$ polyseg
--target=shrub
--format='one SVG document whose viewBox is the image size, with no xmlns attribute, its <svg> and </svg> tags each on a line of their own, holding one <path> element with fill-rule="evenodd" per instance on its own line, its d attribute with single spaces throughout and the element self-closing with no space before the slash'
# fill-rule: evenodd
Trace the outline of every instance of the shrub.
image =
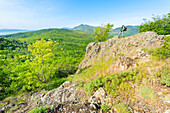
<svg viewBox="0 0 170 113">
<path fill-rule="evenodd" d="M 167 36 L 165 39 L 164 43 L 163 41 L 163 46 L 161 47 L 159 47 L 153 50 L 144 50 L 149 53 L 147 54 L 153 55 L 151 56 L 155 56 L 160 59 L 164 59 L 163 60 L 169 57 L 170 57 L 170 36 Z"/>
<path fill-rule="evenodd" d="M 92 93 L 92 92 L 97 90 L 98 88 L 103 86 L 104 85 L 102 81 L 102 77 L 99 77 L 94 80 L 90 82 L 86 85 L 85 86 L 85 90 L 88 96 L 89 94 L 89 97 Z"/>
<path fill-rule="evenodd" d="M 127 71 L 119 73 L 113 74 L 103 77 L 99 77 L 90 82 L 85 85 L 85 90 L 88 95 L 90 95 L 100 87 L 103 87 L 106 91 L 114 96 L 118 96 L 118 95 L 123 97 L 123 95 L 126 91 L 128 91 L 133 88 L 132 87 L 128 82 L 129 81 L 136 81 L 134 80 L 139 78 L 133 76 L 135 76 L 137 72 L 137 71 L 136 70 L 132 71 Z M 125 96 L 130 96 L 128 92 L 128 95 Z M 121 92 L 125 92 L 124 93 L 123 93 Z"/>
<path fill-rule="evenodd" d="M 107 36 L 109 36 L 110 33 L 109 33 L 111 29 L 113 26 L 113 24 L 109 24 L 109 23 L 103 27 L 98 27 L 94 28 L 94 32 L 95 36 L 97 42 L 100 42 L 105 41 Z"/>
<path fill-rule="evenodd" d="M 162 69 L 157 72 L 157 76 L 161 78 L 160 79 L 161 84 L 165 85 L 169 87 L 170 87 L 170 67 L 168 66 L 164 66 Z"/>
<path fill-rule="evenodd" d="M 146 19 L 144 19 L 145 23 L 139 26 L 139 32 L 152 31 L 153 31 L 161 35 L 165 35 L 170 34 L 170 13 L 166 14 L 168 15 L 165 15 L 161 18 L 160 16 L 152 17 L 153 21 L 146 21 Z"/>
</svg>

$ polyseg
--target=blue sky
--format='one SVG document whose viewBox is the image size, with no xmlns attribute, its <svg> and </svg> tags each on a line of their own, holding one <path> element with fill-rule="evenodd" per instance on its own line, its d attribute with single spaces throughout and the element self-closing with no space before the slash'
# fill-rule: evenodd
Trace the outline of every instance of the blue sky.
<svg viewBox="0 0 170 113">
<path fill-rule="evenodd" d="M 0 0 L 0 29 L 28 29 L 32 30 L 48 28 L 53 28 L 72 27 L 76 26 L 80 24 L 85 24 L 97 26 L 104 24 L 110 23 L 114 24 L 114 27 L 118 27 L 122 25 L 122 24 L 127 25 L 139 25 L 143 22 L 143 18 L 151 19 L 152 14 L 159 15 L 170 13 L 170 0 Z"/>
</svg>

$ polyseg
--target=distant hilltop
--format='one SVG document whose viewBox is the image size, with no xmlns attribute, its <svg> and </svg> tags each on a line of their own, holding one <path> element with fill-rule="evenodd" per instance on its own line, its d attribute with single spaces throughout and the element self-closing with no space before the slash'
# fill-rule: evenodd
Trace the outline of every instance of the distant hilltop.
<svg viewBox="0 0 170 113">
<path fill-rule="evenodd" d="M 80 24 L 80 25 L 75 27 L 71 29 L 71 28 L 68 29 L 72 30 L 76 30 L 85 32 L 92 33 L 94 32 L 94 28 L 98 26 L 92 26 L 84 24 Z M 127 27 L 127 31 L 125 32 L 125 36 L 130 36 L 140 33 L 138 32 L 139 28 L 138 27 L 140 26 L 136 26 L 128 25 L 125 27 Z M 120 31 L 121 27 L 116 28 L 111 30 L 111 35 L 118 35 Z"/>
</svg>

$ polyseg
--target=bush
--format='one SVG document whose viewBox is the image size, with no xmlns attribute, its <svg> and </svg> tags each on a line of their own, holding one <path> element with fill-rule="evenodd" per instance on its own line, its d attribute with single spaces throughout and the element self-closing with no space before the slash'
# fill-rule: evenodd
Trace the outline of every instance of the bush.
<svg viewBox="0 0 170 113">
<path fill-rule="evenodd" d="M 104 85 L 102 81 L 102 77 L 99 77 L 97 78 L 91 82 L 90 82 L 85 86 L 85 90 L 88 96 L 89 94 L 89 97 L 92 93 L 92 92 L 97 90 L 98 88 L 103 86 Z"/>
<path fill-rule="evenodd" d="M 148 21 L 145 19 L 144 18 L 145 23 L 139 26 L 139 32 L 152 31 L 153 31 L 160 35 L 165 35 L 170 34 L 170 13 L 166 14 L 168 15 L 165 15 L 161 18 L 160 16 L 154 17 L 152 17 L 153 21 Z"/>
<path fill-rule="evenodd" d="M 161 84 L 165 85 L 169 87 L 170 87 L 170 67 L 168 66 L 164 66 L 162 69 L 157 72 L 157 76 L 161 78 L 160 79 Z"/>
<path fill-rule="evenodd" d="M 148 51 L 149 54 L 155 56 L 160 59 L 164 59 L 163 60 L 169 57 L 170 57 L 170 36 L 168 37 L 166 37 L 164 43 L 163 41 L 163 46 L 155 49 L 153 50 Z"/>
<path fill-rule="evenodd" d="M 119 96 L 117 95 L 121 96 L 123 91 L 125 94 L 127 90 L 131 90 L 132 88 L 130 84 L 128 84 L 128 81 L 136 81 L 134 80 L 139 78 L 135 77 L 135 76 L 137 72 L 137 71 L 127 71 L 123 72 L 115 74 L 110 75 L 103 77 L 99 77 L 90 82 L 88 82 L 85 86 L 85 90 L 88 95 L 90 95 L 100 87 L 103 87 L 106 91 L 114 96 Z M 128 94 L 127 96 L 129 96 Z"/>
<path fill-rule="evenodd" d="M 94 32 L 95 36 L 97 42 L 101 42 L 106 40 L 106 37 L 108 37 L 110 33 L 109 33 L 111 29 L 113 26 L 113 24 L 109 24 L 109 23 L 103 27 L 98 27 L 94 28 Z"/>
</svg>

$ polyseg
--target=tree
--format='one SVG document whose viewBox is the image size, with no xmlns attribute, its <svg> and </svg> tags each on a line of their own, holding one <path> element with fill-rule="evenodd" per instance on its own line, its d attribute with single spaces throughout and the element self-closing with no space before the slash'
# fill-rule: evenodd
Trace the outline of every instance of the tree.
<svg viewBox="0 0 170 113">
<path fill-rule="evenodd" d="M 103 27 L 96 27 L 94 30 L 95 37 L 97 42 L 105 41 L 107 36 L 109 36 L 110 32 L 109 34 L 111 28 L 113 27 L 113 24 L 108 23 L 108 24 Z"/>
<path fill-rule="evenodd" d="M 55 56 L 53 51 L 56 46 L 55 42 L 49 39 L 48 41 L 41 39 L 42 40 L 37 40 L 35 43 L 28 45 L 28 50 L 30 51 L 30 55 L 22 55 L 18 57 L 27 57 L 27 60 L 24 62 L 17 65 L 13 67 L 12 71 L 14 74 L 12 78 L 13 81 L 10 87 L 12 88 L 10 89 L 15 89 L 19 90 L 28 91 L 34 90 L 36 88 L 42 87 L 42 83 L 45 83 L 51 80 L 52 77 L 54 76 L 56 68 L 55 66 L 55 62 L 54 60 Z"/>
<path fill-rule="evenodd" d="M 148 21 L 145 19 L 144 18 L 144 22 L 143 24 L 139 26 L 139 32 L 152 31 L 153 31 L 159 34 L 160 35 L 165 35 L 170 34 L 170 13 L 166 14 L 168 15 L 163 15 L 162 17 L 158 16 L 154 16 L 153 14 L 152 21 Z"/>
<path fill-rule="evenodd" d="M 43 39 L 39 40 L 41 41 L 37 41 L 33 44 L 28 46 L 28 50 L 32 53 L 32 56 L 30 60 L 31 60 L 31 64 L 30 67 L 33 73 L 34 73 L 33 75 L 37 76 L 37 79 L 42 82 L 48 82 L 46 81 L 50 80 L 54 73 L 54 59 L 55 55 L 54 55 L 53 51 L 56 46 L 53 41 L 49 39 L 50 40 L 46 41 Z"/>
</svg>

